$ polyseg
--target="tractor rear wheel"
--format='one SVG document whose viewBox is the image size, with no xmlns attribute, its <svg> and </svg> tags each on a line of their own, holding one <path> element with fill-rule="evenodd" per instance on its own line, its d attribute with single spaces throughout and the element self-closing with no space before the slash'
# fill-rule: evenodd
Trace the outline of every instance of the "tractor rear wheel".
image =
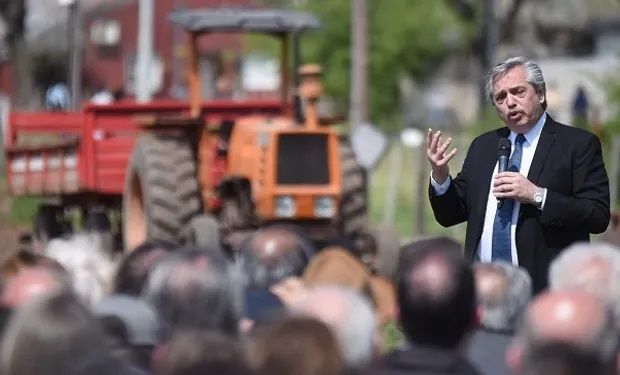
<svg viewBox="0 0 620 375">
<path fill-rule="evenodd" d="M 338 223 L 342 234 L 346 236 L 354 237 L 367 230 L 367 193 L 366 174 L 364 169 L 358 163 L 353 150 L 348 141 L 341 139 L 340 148 L 340 153 L 342 173 L 342 196 L 339 209 Z"/>
<path fill-rule="evenodd" d="M 200 212 L 201 206 L 199 187 L 196 176 L 196 162 L 189 142 L 186 137 L 166 135 L 148 134 L 140 137 L 136 143 L 127 172 L 123 197 L 123 237 L 125 250 L 129 251 L 142 243 L 147 239 L 157 239 L 180 243 L 182 239 L 182 233 L 192 217 Z"/>
</svg>

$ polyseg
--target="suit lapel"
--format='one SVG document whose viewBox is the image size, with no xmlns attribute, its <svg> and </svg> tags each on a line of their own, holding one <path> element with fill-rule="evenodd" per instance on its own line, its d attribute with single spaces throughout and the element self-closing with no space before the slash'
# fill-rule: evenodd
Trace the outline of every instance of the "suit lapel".
<svg viewBox="0 0 620 375">
<path fill-rule="evenodd" d="M 540 175 L 544 166 L 550 149 L 556 138 L 557 123 L 547 114 L 547 118 L 541 132 L 531 165 L 527 176 L 529 180 L 536 184 L 539 180 Z"/>
</svg>

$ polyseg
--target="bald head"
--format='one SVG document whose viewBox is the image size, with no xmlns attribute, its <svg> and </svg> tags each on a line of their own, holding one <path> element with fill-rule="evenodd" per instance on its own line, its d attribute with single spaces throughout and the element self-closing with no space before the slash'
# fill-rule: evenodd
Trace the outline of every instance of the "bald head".
<svg viewBox="0 0 620 375">
<path fill-rule="evenodd" d="M 524 323 L 519 332 L 515 344 L 521 352 L 522 361 L 527 361 L 542 347 L 549 344 L 558 343 L 569 344 L 585 353 L 592 354 L 610 366 L 614 364 L 617 350 L 617 337 L 618 331 L 610 310 L 604 302 L 595 296 L 581 291 L 561 291 L 542 294 L 533 301 L 526 311 Z"/>
<path fill-rule="evenodd" d="M 607 325 L 609 318 L 609 312 L 606 306 L 596 297 L 586 293 L 565 291 L 561 292 L 543 294 L 532 303 L 527 312 L 527 320 L 534 332 L 535 336 L 544 341 L 554 341 L 581 345 L 591 342 Z"/>
<path fill-rule="evenodd" d="M 38 296 L 47 295 L 60 290 L 68 286 L 66 280 L 63 281 L 61 276 L 47 269 L 36 267 L 25 269 L 14 276 L 8 279 L 4 287 L 0 300 L 3 305 L 14 309 L 23 305 L 27 302 Z"/>
<path fill-rule="evenodd" d="M 286 227 L 275 226 L 262 229 L 255 233 L 241 248 L 239 254 L 239 262 L 247 279 L 246 285 L 250 288 L 267 288 L 287 277 L 300 275 L 314 252 L 312 245 L 300 234 Z"/>
</svg>

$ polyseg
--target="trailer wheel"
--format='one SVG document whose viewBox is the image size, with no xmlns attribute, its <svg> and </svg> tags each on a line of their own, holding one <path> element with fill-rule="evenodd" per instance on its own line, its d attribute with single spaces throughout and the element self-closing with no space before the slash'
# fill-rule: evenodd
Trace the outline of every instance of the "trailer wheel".
<svg viewBox="0 0 620 375">
<path fill-rule="evenodd" d="M 364 169 L 358 163 L 354 153 L 348 141 L 341 139 L 340 146 L 340 153 L 342 169 L 342 195 L 339 210 L 338 223 L 340 230 L 343 235 L 353 237 L 367 230 L 367 193 L 366 174 Z"/>
<path fill-rule="evenodd" d="M 182 242 L 181 232 L 192 216 L 200 212 L 199 186 L 196 177 L 196 164 L 190 144 L 185 137 L 148 134 L 139 138 L 135 146 L 126 176 L 125 189 L 123 196 L 123 233 L 124 247 L 128 252 L 148 239 L 160 239 L 178 243 Z"/>
</svg>

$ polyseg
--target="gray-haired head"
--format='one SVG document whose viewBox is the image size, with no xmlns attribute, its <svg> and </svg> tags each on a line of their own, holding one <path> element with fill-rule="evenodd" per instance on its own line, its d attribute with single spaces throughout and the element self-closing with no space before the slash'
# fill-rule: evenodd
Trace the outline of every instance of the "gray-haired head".
<svg viewBox="0 0 620 375">
<path fill-rule="evenodd" d="M 547 109 L 546 88 L 546 84 L 541 69 L 537 63 L 524 57 L 512 57 L 494 66 L 489 72 L 486 78 L 485 90 L 487 95 L 493 104 L 493 87 L 496 81 L 503 77 L 506 73 L 516 67 L 521 66 L 525 69 L 527 81 L 532 85 L 536 92 L 544 98 L 542 105 L 543 109 Z"/>
<path fill-rule="evenodd" d="M 485 328 L 502 331 L 512 331 L 531 297 L 532 289 L 532 281 L 528 273 L 523 269 L 504 262 L 493 262 L 491 263 L 478 263 L 473 266 L 478 303 L 482 307 L 481 324 Z"/>
<path fill-rule="evenodd" d="M 209 251 L 193 249 L 181 249 L 167 256 L 157 264 L 149 276 L 144 293 L 145 298 L 157 309 L 164 324 L 164 335 L 175 329 L 206 329 L 234 336 L 237 334 L 241 303 L 241 282 L 235 268 L 221 252 L 215 250 Z"/>
<path fill-rule="evenodd" d="M 566 249 L 552 262 L 549 273 L 549 279 L 550 289 L 555 291 L 564 290 L 580 290 L 595 294 L 609 304 L 613 311 L 617 322 L 620 323 L 620 248 L 606 243 L 577 243 L 570 246 Z"/>
<path fill-rule="evenodd" d="M 370 302 L 360 294 L 351 289 L 338 286 L 326 285 L 312 288 L 306 297 L 293 306 L 293 312 L 318 318 L 330 326 L 339 343 L 346 364 L 350 369 L 362 368 L 370 362 L 373 349 L 373 339 L 375 332 L 376 322 L 374 312 Z"/>
</svg>

